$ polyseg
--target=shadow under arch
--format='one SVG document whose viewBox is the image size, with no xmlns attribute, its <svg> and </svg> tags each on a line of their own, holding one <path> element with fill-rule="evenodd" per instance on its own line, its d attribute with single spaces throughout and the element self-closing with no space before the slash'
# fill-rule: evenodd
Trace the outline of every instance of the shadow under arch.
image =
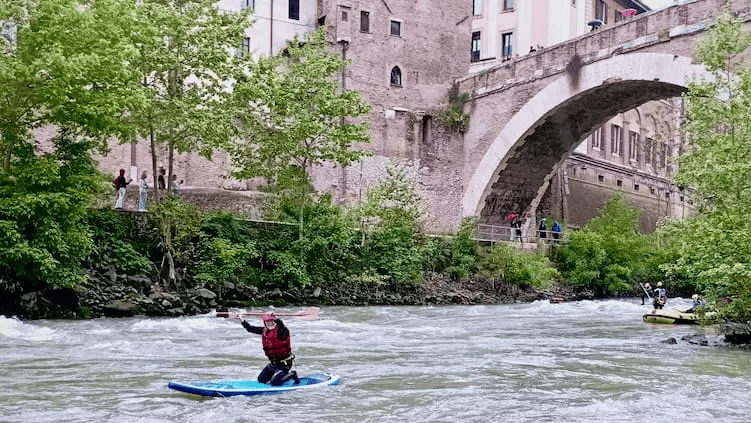
<svg viewBox="0 0 751 423">
<path fill-rule="evenodd" d="M 536 94 L 507 122 L 481 159 L 465 189 L 463 203 L 463 216 L 478 216 L 482 222 L 493 223 L 496 216 L 512 212 L 525 216 L 534 212 L 547 187 L 550 178 L 573 149 L 598 126 L 617 114 L 634 108 L 647 102 L 678 96 L 684 91 L 691 80 L 708 77 L 703 66 L 691 64 L 691 58 L 661 53 L 629 53 L 583 65 L 574 82 L 566 73 Z"/>
</svg>

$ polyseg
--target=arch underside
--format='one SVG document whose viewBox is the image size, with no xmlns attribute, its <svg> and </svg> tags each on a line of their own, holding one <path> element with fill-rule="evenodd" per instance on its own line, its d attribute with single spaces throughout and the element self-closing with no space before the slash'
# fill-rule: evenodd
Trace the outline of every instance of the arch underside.
<svg viewBox="0 0 751 423">
<path fill-rule="evenodd" d="M 685 91 L 685 87 L 660 81 L 628 80 L 601 85 L 581 93 L 558 106 L 544 116 L 520 139 L 516 142 L 493 177 L 493 182 L 485 197 L 479 220 L 490 224 L 502 222 L 509 213 L 516 213 L 523 216 L 533 212 L 548 185 L 548 180 L 567 156 L 589 133 L 612 117 L 650 101 L 675 97 Z"/>
</svg>

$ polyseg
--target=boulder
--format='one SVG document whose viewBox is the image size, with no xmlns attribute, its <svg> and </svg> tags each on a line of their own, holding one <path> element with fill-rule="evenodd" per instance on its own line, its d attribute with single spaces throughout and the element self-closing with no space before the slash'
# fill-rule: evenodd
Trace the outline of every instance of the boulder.
<svg viewBox="0 0 751 423">
<path fill-rule="evenodd" d="M 104 316 L 109 317 L 131 317 L 137 314 L 138 305 L 130 301 L 124 300 L 116 300 L 105 304 L 102 310 Z"/>
</svg>

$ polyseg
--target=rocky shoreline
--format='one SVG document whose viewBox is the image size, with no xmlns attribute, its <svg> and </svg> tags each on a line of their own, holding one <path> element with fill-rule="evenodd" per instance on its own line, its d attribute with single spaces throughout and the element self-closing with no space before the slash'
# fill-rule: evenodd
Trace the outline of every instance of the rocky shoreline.
<svg viewBox="0 0 751 423">
<path fill-rule="evenodd" d="M 26 319 L 84 319 L 100 317 L 128 317 L 137 316 L 170 317 L 204 314 L 216 309 L 261 307 L 270 306 L 312 306 L 330 305 L 353 306 L 389 305 L 463 305 L 528 303 L 537 300 L 560 302 L 595 299 L 590 291 L 576 291 L 569 287 L 557 287 L 547 290 L 538 290 L 530 287 L 523 289 L 516 285 L 477 279 L 457 281 L 440 274 L 426 274 L 422 284 L 369 284 L 355 283 L 316 287 L 261 290 L 256 287 L 229 283 L 205 285 L 181 290 L 168 290 L 145 275 L 125 275 L 109 269 L 104 271 L 89 271 L 87 284 L 75 289 L 44 289 L 18 295 L 14 300 L 0 304 L 0 314 Z M 719 333 L 727 343 L 751 348 L 751 322 L 727 322 L 721 326 Z M 707 345 L 706 341 L 693 337 L 687 342 L 698 345 Z"/>
<path fill-rule="evenodd" d="M 355 306 L 382 305 L 424 305 L 525 303 L 543 299 L 553 299 L 557 301 L 569 301 L 594 298 L 591 292 L 575 292 L 570 289 L 558 288 L 542 291 L 531 288 L 521 289 L 516 285 L 479 280 L 455 281 L 444 275 L 427 273 L 423 284 L 369 284 L 355 283 L 316 287 L 262 290 L 252 286 L 228 283 L 204 285 L 182 290 L 169 290 L 145 275 L 126 275 L 110 269 L 104 271 L 89 271 L 87 283 L 77 289 L 46 289 L 24 293 L 11 303 L 4 306 L 0 313 L 15 315 L 25 319 L 73 319 L 103 317 L 158 316 L 173 316 L 203 314 L 213 309 L 259 307 L 270 305 L 282 306 L 332 305 Z"/>
</svg>

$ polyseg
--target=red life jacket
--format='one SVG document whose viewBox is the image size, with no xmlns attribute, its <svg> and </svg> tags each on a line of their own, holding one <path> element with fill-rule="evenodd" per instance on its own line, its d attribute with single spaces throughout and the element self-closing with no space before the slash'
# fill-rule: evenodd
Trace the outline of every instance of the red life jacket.
<svg viewBox="0 0 751 423">
<path fill-rule="evenodd" d="M 264 328 L 262 334 L 262 343 L 263 349 L 267 357 L 272 361 L 276 361 L 283 360 L 291 356 L 292 351 L 291 344 L 291 340 L 289 336 L 283 340 L 279 340 L 277 334 L 278 330 L 278 326 L 276 326 L 272 329 Z"/>
</svg>

